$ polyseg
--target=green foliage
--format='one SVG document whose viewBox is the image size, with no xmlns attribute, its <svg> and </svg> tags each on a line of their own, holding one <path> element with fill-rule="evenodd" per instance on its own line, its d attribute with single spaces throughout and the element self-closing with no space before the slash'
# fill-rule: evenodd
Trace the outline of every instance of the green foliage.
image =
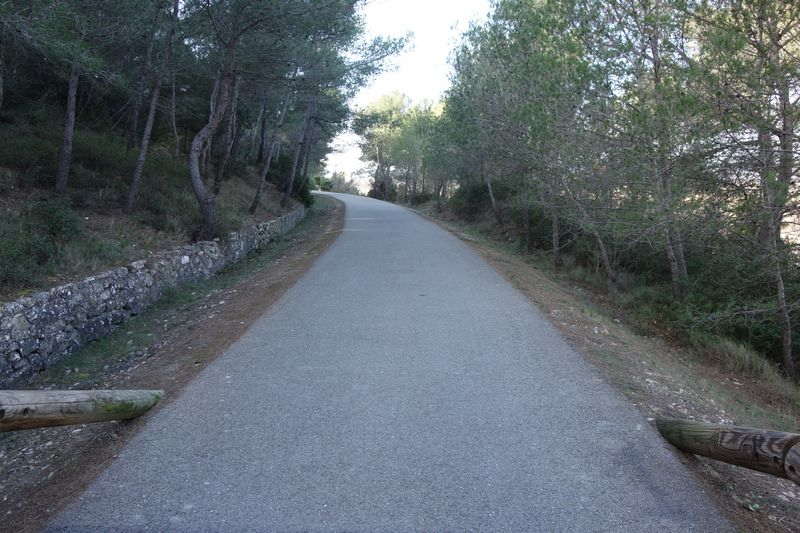
<svg viewBox="0 0 800 533">
<path fill-rule="evenodd" d="M 415 206 L 425 204 L 431 202 L 433 199 L 433 194 L 427 191 L 423 191 L 417 193 L 410 198 L 410 204 Z"/>
<path fill-rule="evenodd" d="M 80 218 L 74 211 L 67 200 L 59 198 L 49 198 L 37 202 L 31 205 L 21 218 L 21 223 L 34 232 L 46 235 L 55 242 L 67 242 L 79 237 L 82 226 Z"/>
<path fill-rule="evenodd" d="M 56 163 L 55 157 L 58 150 L 58 139 L 52 135 L 48 135 L 42 131 L 31 131 L 26 128 L 17 128 L 16 127 L 0 127 L 0 165 L 17 170 L 18 181 L 20 186 L 47 186 L 52 184 L 52 177 L 55 173 Z"/>
<path fill-rule="evenodd" d="M 297 197 L 303 205 L 307 208 L 313 205 L 315 200 L 314 196 L 311 192 L 311 186 L 309 181 L 303 181 L 300 185 L 299 189 L 297 193 Z"/>
<path fill-rule="evenodd" d="M 78 129 L 75 135 L 73 150 L 73 158 L 83 167 L 91 171 L 93 177 L 83 180 L 77 179 L 74 185 L 78 188 L 101 188 L 111 182 L 113 177 L 123 175 L 127 177 L 132 170 L 136 153 L 126 147 L 124 139 L 117 135 L 111 135 L 107 132 L 102 132 L 85 129 Z"/>
<path fill-rule="evenodd" d="M 449 200 L 449 205 L 455 214 L 468 221 L 474 221 L 490 208 L 490 202 L 488 192 L 485 185 L 480 183 L 466 183 L 461 185 Z"/>
<path fill-rule="evenodd" d="M 475 221 L 486 213 L 491 210 L 491 201 L 486 183 L 466 181 L 461 183 L 453 195 L 449 198 L 448 203 L 449 207 L 460 217 L 470 221 Z M 504 204 L 510 201 L 514 191 L 508 185 L 501 183 L 499 184 L 493 184 L 493 192 L 495 199 L 498 203 Z M 522 214 L 517 217 L 521 228 L 523 225 Z"/>
<path fill-rule="evenodd" d="M 421 135 L 428 182 L 452 184 L 449 205 L 456 215 L 470 221 L 500 219 L 504 232 L 523 244 L 526 251 L 553 254 L 553 234 L 568 276 L 599 288 L 607 287 L 642 324 L 689 336 L 693 332 L 726 337 L 790 368 L 793 359 L 800 364 L 800 336 L 793 331 L 800 283 L 796 233 L 789 235 L 786 215 L 797 216 L 797 162 L 785 145 L 796 140 L 800 102 L 791 96 L 800 92 L 799 46 L 791 36 L 800 30 L 800 4 L 783 2 L 701 3 L 666 2 L 646 3 L 592 0 L 587 2 L 498 0 L 488 20 L 465 33 L 453 56 L 454 75 L 441 112 Z M 401 127 L 386 130 L 387 145 L 410 145 Z M 747 350 L 725 343 L 731 359 L 748 368 Z M 484 183 L 489 177 L 495 186 L 496 206 L 491 205 Z M 792 333 L 792 350 L 783 349 L 782 337 Z M 778 320 L 784 306 L 789 320 Z"/>
<path fill-rule="evenodd" d="M 0 223 L 0 284 L 23 288 L 34 285 L 43 276 L 51 272 L 55 262 L 66 245 L 79 237 L 82 230 L 81 220 L 65 200 L 48 199 L 35 202 L 18 217 L 3 219 Z"/>
</svg>

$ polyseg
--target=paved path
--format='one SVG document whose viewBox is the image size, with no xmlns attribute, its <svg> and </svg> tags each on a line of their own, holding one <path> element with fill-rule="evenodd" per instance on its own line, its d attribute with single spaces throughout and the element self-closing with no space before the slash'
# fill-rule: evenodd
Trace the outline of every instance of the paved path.
<svg viewBox="0 0 800 533">
<path fill-rule="evenodd" d="M 438 227 L 399 207 L 365 198 L 338 196 L 348 204 L 345 232 L 310 270 L 251 330 L 189 385 L 182 396 L 157 414 L 88 490 L 50 526 L 52 530 L 215 531 L 493 530 L 578 531 L 721 531 L 728 527 L 694 479 L 669 451 L 639 413 L 605 383 L 528 301 L 464 244 Z"/>
</svg>

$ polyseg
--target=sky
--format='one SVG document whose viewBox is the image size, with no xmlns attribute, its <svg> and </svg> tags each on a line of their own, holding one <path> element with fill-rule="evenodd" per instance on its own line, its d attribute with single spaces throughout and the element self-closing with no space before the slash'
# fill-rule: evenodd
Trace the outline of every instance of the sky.
<svg viewBox="0 0 800 533">
<path fill-rule="evenodd" d="M 397 91 L 404 93 L 415 103 L 438 101 L 449 85 L 448 77 L 450 72 L 448 57 L 471 21 L 483 21 L 488 13 L 490 0 L 369 0 L 364 9 L 367 31 L 367 40 L 379 35 L 398 37 L 412 33 L 411 41 L 403 52 L 389 61 L 394 67 L 376 77 L 358 93 L 351 103 L 356 108 L 362 108 L 385 94 Z M 366 164 L 360 161 L 361 152 L 357 145 L 358 137 L 350 132 L 344 132 L 332 141 L 333 152 L 325 160 L 327 172 L 342 171 L 349 177 L 354 177 Z M 362 176 L 359 185 L 365 192 L 368 187 L 368 178 Z"/>
</svg>

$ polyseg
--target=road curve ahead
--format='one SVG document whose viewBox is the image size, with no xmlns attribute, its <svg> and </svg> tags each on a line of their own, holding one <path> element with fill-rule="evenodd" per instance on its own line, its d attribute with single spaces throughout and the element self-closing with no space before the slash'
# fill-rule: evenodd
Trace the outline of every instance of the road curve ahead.
<svg viewBox="0 0 800 533">
<path fill-rule="evenodd" d="M 426 220 L 398 206 L 366 198 L 335 195 L 347 204 L 346 225 L 341 236 L 292 289 L 239 340 L 189 385 L 180 397 L 153 416 L 113 464 L 49 526 L 52 531 L 404 531 L 502 530 L 519 531 L 722 531 L 730 529 L 705 493 L 637 411 L 608 386 L 526 299 L 462 242 Z"/>
</svg>

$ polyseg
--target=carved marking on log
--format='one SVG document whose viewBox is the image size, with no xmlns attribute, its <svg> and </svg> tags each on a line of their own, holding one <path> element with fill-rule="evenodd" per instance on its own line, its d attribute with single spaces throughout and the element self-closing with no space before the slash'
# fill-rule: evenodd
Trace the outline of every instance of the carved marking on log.
<svg viewBox="0 0 800 533">
<path fill-rule="evenodd" d="M 800 484 L 800 435 L 796 434 L 751 428 L 718 426 L 698 422 L 666 419 L 657 419 L 656 425 L 663 436 L 672 444 L 683 451 L 782 477 Z"/>
</svg>

